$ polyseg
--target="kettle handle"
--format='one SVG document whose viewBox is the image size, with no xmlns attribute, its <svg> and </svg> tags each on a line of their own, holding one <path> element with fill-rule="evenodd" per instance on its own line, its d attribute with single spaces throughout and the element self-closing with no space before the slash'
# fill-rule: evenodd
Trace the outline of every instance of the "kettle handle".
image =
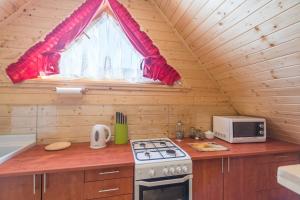
<svg viewBox="0 0 300 200">
<path fill-rule="evenodd" d="M 105 141 L 107 143 L 109 140 L 110 142 L 111 136 L 112 136 L 111 131 L 109 127 L 105 125 L 102 126 L 108 131 L 108 136 Z"/>
</svg>

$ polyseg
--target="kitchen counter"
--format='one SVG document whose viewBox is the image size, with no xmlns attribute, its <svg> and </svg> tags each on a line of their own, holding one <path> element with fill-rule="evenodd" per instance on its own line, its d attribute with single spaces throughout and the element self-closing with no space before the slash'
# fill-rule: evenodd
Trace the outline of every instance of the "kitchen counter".
<svg viewBox="0 0 300 200">
<path fill-rule="evenodd" d="M 106 148 L 101 149 L 93 150 L 89 148 L 89 143 L 80 143 L 76 144 L 72 144 L 70 148 L 60 151 L 45 151 L 43 145 L 38 145 L 16 156 L 11 159 L 0 165 L 0 176 L 13 176 L 22 175 L 37 174 L 68 171 L 73 170 L 77 170 L 96 169 L 108 167 L 127 166 L 134 166 L 134 161 L 133 156 L 131 150 L 130 144 L 122 145 L 109 144 Z"/>
<path fill-rule="evenodd" d="M 72 144 L 72 146 L 66 150 L 49 152 L 44 150 L 44 146 L 38 145 L 16 156 L 0 165 L 0 176 L 10 176 L 36 174 L 77 170 L 97 169 L 109 167 L 128 166 L 134 166 L 134 159 L 131 150 L 130 144 L 122 145 L 109 144 L 106 148 L 95 150 L 89 149 L 89 143 L 80 143 L 78 144 Z M 269 140 L 265 143 L 232 144 L 223 141 L 218 139 L 210 140 L 229 148 L 229 151 L 209 152 L 200 152 L 193 149 L 187 143 L 204 142 L 186 138 L 181 142 L 173 141 L 181 147 L 191 156 L 192 160 L 210 159 L 214 158 L 259 155 L 294 152 L 300 152 L 300 145 L 293 144 L 275 140 Z"/>
<path fill-rule="evenodd" d="M 190 156 L 194 160 L 208 159 L 226 157 L 252 156 L 257 155 L 264 155 L 282 153 L 299 152 L 300 155 L 300 145 L 285 142 L 277 140 L 269 139 L 264 143 L 255 143 L 235 144 L 231 144 L 224 141 L 216 138 L 212 140 L 197 140 L 186 138 L 180 142 L 173 140 L 176 144 L 185 150 Z M 200 152 L 194 149 L 187 144 L 192 143 L 197 143 L 200 142 L 215 142 L 229 148 L 229 151 L 204 152 Z"/>
</svg>

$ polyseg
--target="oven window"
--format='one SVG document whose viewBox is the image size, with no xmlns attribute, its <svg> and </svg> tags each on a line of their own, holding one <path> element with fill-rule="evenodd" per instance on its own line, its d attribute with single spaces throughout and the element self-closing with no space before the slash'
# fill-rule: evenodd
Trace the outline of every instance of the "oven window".
<svg viewBox="0 0 300 200">
<path fill-rule="evenodd" d="M 188 200 L 189 198 L 189 181 L 186 181 L 186 182 L 178 184 L 174 184 L 159 186 L 152 187 L 140 186 L 140 200 Z"/>
<path fill-rule="evenodd" d="M 262 123 L 254 122 L 233 122 L 233 137 L 254 137 L 259 136 L 259 130 L 260 132 L 259 124 L 261 124 Z"/>
</svg>

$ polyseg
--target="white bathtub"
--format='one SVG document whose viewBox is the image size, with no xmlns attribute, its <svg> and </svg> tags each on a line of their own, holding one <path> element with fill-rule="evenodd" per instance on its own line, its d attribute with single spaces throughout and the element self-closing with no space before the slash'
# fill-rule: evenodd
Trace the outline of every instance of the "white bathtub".
<svg viewBox="0 0 300 200">
<path fill-rule="evenodd" d="M 31 147 L 35 145 L 36 143 L 36 136 L 35 134 L 31 134 L 29 135 L 6 135 L 0 136 L 0 164 L 1 164 L 14 156 Z"/>
</svg>

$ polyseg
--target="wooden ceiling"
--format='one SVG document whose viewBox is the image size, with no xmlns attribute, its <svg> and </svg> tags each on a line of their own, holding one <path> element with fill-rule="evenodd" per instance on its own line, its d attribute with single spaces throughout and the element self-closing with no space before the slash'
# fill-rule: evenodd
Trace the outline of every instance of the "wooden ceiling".
<svg viewBox="0 0 300 200">
<path fill-rule="evenodd" d="M 241 114 L 267 117 L 269 124 L 269 131 L 275 136 L 291 141 L 300 141 L 300 0 L 154 0 L 173 26 L 185 41 L 203 66 L 208 70 L 223 91 L 227 94 L 236 110 Z"/>
<path fill-rule="evenodd" d="M 28 2 L 30 1 L 28 0 L 1 0 L 0 3 L 0 23 L 4 21 L 10 17 L 13 14 L 17 11 L 24 5 Z"/>
</svg>

